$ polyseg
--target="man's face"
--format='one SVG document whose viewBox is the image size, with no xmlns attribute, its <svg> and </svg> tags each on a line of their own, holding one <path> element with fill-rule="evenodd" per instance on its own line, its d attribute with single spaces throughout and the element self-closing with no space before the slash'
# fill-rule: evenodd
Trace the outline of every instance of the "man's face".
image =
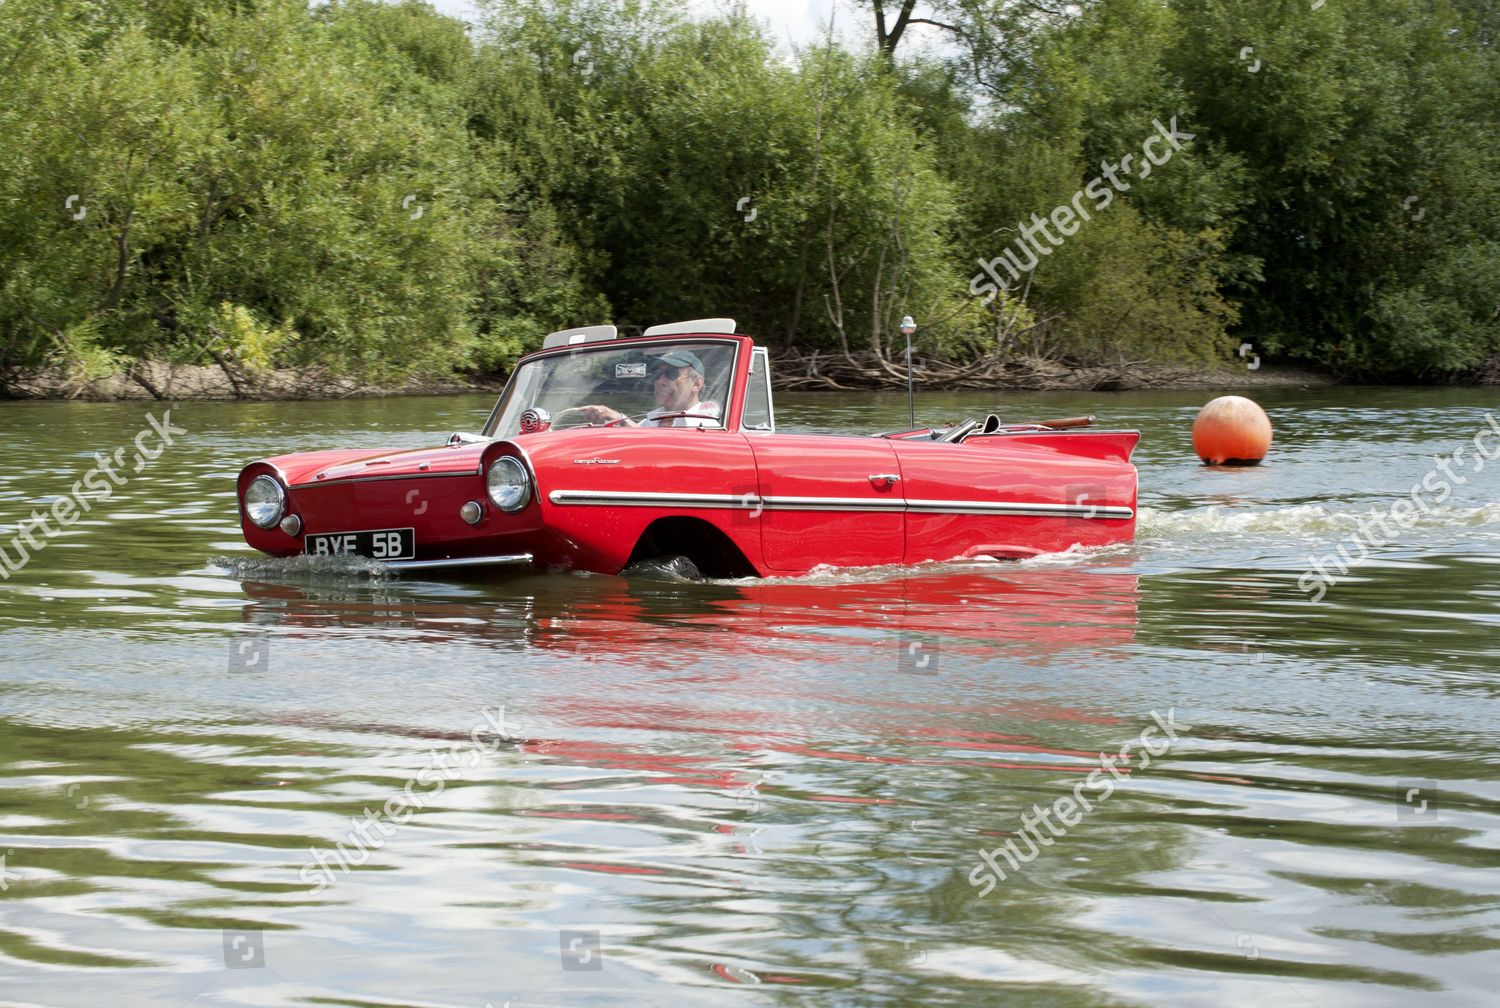
<svg viewBox="0 0 1500 1008">
<path fill-rule="evenodd" d="M 676 367 L 665 365 L 656 370 L 654 382 L 654 394 L 657 405 L 666 411 L 683 411 L 697 403 L 699 393 L 704 385 L 704 378 L 690 367 Z"/>
</svg>

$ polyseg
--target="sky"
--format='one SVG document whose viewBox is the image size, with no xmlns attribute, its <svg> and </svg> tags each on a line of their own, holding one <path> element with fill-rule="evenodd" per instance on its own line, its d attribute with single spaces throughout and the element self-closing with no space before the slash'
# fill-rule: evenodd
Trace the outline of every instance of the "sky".
<svg viewBox="0 0 1500 1008">
<path fill-rule="evenodd" d="M 745 0 L 746 11 L 753 17 L 768 24 L 783 47 L 803 45 L 823 39 L 829 14 L 837 6 L 836 28 L 845 40 L 872 30 L 863 23 L 868 14 L 861 16 L 848 5 L 837 0 Z M 466 20 L 477 20 L 476 7 L 468 0 L 427 0 L 439 11 Z M 710 13 L 726 8 L 731 0 L 687 0 L 688 6 L 699 12 Z"/>
</svg>

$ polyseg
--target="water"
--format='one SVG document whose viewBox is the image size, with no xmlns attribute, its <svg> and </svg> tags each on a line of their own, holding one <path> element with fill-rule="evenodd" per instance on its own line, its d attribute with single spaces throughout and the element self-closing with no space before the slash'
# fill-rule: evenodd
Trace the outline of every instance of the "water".
<svg viewBox="0 0 1500 1008">
<path fill-rule="evenodd" d="M 728 584 L 568 575 L 430 580 L 256 557 L 240 543 L 232 479 L 249 459 L 326 445 L 420 445 L 478 425 L 491 404 L 480 398 L 178 406 L 170 421 L 187 431 L 0 585 L 0 1003 L 6 1005 L 837 1005 L 1488 1004 L 1500 956 L 1500 795 L 1495 660 L 1500 534 L 1494 463 L 1451 462 L 1450 491 L 1366 559 L 1317 593 L 1309 559 L 1361 554 L 1349 539 L 1486 427 L 1489 394 L 1475 390 L 1315 390 L 1259 392 L 1278 428 L 1271 461 L 1257 469 L 1204 469 L 1191 455 L 1188 430 L 1203 393 L 1006 396 L 1007 418 L 1097 412 L 1109 425 L 1141 428 L 1142 519 L 1135 545 L 1021 563 L 927 565 Z M 153 405 L 21 403 L 0 405 L 0 546 L 9 547 L 20 517 L 66 493 L 101 450 L 128 449 Z M 864 432 L 901 426 L 905 395 L 780 396 L 783 427 Z M 918 410 L 934 421 L 989 409 L 993 401 L 967 394 L 922 396 Z M 1007 873 L 984 896 L 982 849 Z M 1134 755 L 1105 772 L 1100 758 L 1129 744 Z"/>
</svg>

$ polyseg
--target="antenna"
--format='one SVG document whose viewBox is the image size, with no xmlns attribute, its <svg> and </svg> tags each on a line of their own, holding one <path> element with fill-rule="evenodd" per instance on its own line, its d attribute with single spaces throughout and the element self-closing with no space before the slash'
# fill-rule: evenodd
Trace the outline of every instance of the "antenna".
<svg viewBox="0 0 1500 1008">
<path fill-rule="evenodd" d="M 912 367 L 912 354 L 911 337 L 916 328 L 916 324 L 912 316 L 906 314 L 901 321 L 900 330 L 906 338 L 906 364 L 908 384 L 909 416 L 910 429 L 915 429 L 914 396 L 914 387 Z"/>
</svg>

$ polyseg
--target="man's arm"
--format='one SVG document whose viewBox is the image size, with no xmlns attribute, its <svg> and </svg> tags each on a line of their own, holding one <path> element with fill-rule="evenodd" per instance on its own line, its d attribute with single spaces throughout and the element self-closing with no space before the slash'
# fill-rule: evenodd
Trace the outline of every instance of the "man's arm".
<svg viewBox="0 0 1500 1008">
<path fill-rule="evenodd" d="M 606 406 L 598 405 L 587 405 L 576 408 L 590 423 L 601 424 L 622 421 L 628 426 L 638 426 L 635 422 L 628 419 L 625 414 Z"/>
</svg>

